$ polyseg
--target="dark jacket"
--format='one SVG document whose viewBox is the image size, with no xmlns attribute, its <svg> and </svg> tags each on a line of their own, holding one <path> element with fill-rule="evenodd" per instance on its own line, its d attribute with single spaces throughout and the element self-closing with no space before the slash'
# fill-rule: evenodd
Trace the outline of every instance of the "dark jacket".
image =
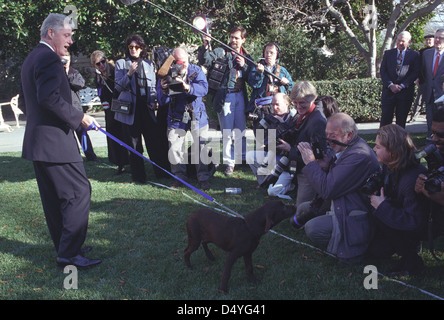
<svg viewBox="0 0 444 320">
<path fill-rule="evenodd" d="M 417 177 L 421 173 L 426 173 L 427 169 L 422 165 L 411 167 L 398 174 L 390 172 L 387 167 L 383 164 L 383 171 L 388 177 L 388 184 L 384 186 L 384 194 L 387 198 L 373 211 L 373 215 L 382 222 L 389 227 L 397 230 L 412 231 L 417 231 L 424 226 L 428 206 L 424 195 L 417 194 L 414 189 Z"/>
<path fill-rule="evenodd" d="M 81 103 L 81 99 L 79 95 L 79 91 L 85 86 L 85 81 L 79 71 L 71 67 L 70 66 L 68 73 L 68 79 L 72 93 L 72 105 L 77 109 L 83 112 L 83 109 Z"/>
<path fill-rule="evenodd" d="M 291 144 L 291 149 L 288 157 L 290 161 L 291 160 L 297 160 L 297 172 L 300 172 L 305 165 L 303 161 L 297 146 L 301 142 L 308 142 L 310 143 L 317 139 L 320 143 L 322 149 L 325 150 L 327 149 L 325 130 L 327 121 L 325 117 L 317 106 L 301 123 L 295 134 L 293 134 L 293 139 L 290 141 L 285 141 Z M 296 123 L 298 117 L 296 117 L 294 121 Z"/>
<path fill-rule="evenodd" d="M 362 185 L 369 176 L 379 169 L 379 164 L 374 152 L 362 138 L 356 136 L 342 153 L 335 163 L 330 166 L 328 172 L 325 172 L 316 161 L 310 162 L 304 167 L 302 171 L 310 181 L 313 187 L 322 199 L 331 199 L 334 210 L 333 217 L 333 232 L 327 250 L 336 255 L 341 259 L 352 259 L 360 257 L 364 254 L 369 245 L 371 236 L 371 228 L 369 215 L 370 207 L 370 202 L 368 197 L 360 191 Z"/>
<path fill-rule="evenodd" d="M 28 160 L 60 163 L 83 162 L 79 151 L 78 144 L 73 131 L 79 127 L 84 113 L 72 106 L 71 91 L 64 67 L 59 56 L 46 45 L 41 43 L 28 55 L 22 66 L 21 75 L 22 86 L 19 101 L 19 107 L 27 117 L 26 127 L 23 144 L 23 151 L 22 156 Z"/>
<path fill-rule="evenodd" d="M 257 72 L 255 67 L 253 67 L 252 72 L 250 72 L 248 79 L 248 83 L 253 89 L 248 105 L 246 107 L 246 112 L 250 112 L 254 110 L 255 106 L 255 100 L 261 98 L 265 97 L 267 85 L 269 81 L 267 76 L 264 72 L 262 73 Z M 290 93 L 294 83 L 293 82 L 291 76 L 287 70 L 283 67 L 279 65 L 279 73 L 277 73 L 276 66 L 273 69 L 273 73 L 281 79 L 286 77 L 289 81 L 287 86 L 280 85 L 278 91 L 286 94 Z"/>
<path fill-rule="evenodd" d="M 224 75 L 220 86 L 214 94 L 213 101 L 213 108 L 218 113 L 221 111 L 225 101 L 228 89 L 233 89 L 236 81 L 235 76 L 231 69 L 236 68 L 235 59 L 237 55 L 227 51 L 223 48 L 217 48 L 211 51 L 206 49 L 202 45 L 198 50 L 198 60 L 200 65 L 206 67 L 210 73 L 214 63 L 218 58 L 224 58 L 228 66 L 227 70 Z M 245 65 L 241 69 L 246 84 L 248 80 L 248 77 L 252 69 L 253 65 L 250 61 L 245 61 Z M 248 97 L 246 85 L 243 88 L 243 92 L 245 107 L 247 107 L 248 101 Z M 243 50 L 243 55 L 248 58 L 252 59 L 250 55 Z"/>
<path fill-rule="evenodd" d="M 383 57 L 380 68 L 380 73 L 383 84 L 382 95 L 382 99 L 390 99 L 396 95 L 398 99 L 407 100 L 413 100 L 415 89 L 414 81 L 418 78 L 420 69 L 420 61 L 418 52 L 410 49 L 407 49 L 404 57 L 401 71 L 399 75 L 397 73 L 397 63 L 398 49 L 395 48 L 390 50 L 385 51 Z M 398 93 L 394 93 L 388 88 L 391 83 L 403 85 L 405 88 Z"/>
</svg>

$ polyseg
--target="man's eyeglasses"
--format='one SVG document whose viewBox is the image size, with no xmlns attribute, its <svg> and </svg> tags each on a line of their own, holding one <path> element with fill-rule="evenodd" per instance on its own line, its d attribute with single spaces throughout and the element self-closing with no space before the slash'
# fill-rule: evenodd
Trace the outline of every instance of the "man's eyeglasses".
<svg viewBox="0 0 444 320">
<path fill-rule="evenodd" d="M 432 135 L 437 137 L 441 139 L 444 139 L 444 132 L 438 132 L 432 131 Z"/>
<path fill-rule="evenodd" d="M 106 59 L 104 57 L 102 60 L 96 63 L 96 66 L 100 66 L 100 64 L 105 64 L 106 63 Z"/>
<path fill-rule="evenodd" d="M 132 49 L 138 50 L 142 47 L 138 46 L 134 46 L 130 45 L 128 46 L 129 50 L 134 50 Z"/>
</svg>

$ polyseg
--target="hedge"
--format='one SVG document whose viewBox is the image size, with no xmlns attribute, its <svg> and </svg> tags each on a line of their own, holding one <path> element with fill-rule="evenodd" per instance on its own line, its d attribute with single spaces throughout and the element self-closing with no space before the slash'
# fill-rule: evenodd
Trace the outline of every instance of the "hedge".
<svg viewBox="0 0 444 320">
<path fill-rule="evenodd" d="M 380 100 L 382 89 L 382 83 L 380 79 L 373 79 L 367 78 L 365 79 L 342 80 L 324 81 L 312 81 L 313 85 L 317 88 L 318 95 L 326 95 L 334 97 L 337 101 L 341 112 L 345 112 L 354 118 L 358 122 L 379 121 L 381 115 Z"/>
</svg>

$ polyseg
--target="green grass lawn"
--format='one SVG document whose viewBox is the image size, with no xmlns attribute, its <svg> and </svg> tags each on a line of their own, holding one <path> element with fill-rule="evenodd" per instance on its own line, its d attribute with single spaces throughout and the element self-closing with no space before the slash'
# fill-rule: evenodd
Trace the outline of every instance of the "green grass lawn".
<svg viewBox="0 0 444 320">
<path fill-rule="evenodd" d="M 225 258 L 222 249 L 209 245 L 216 257 L 216 262 L 208 262 L 201 248 L 191 256 L 193 270 L 186 268 L 183 261 L 183 251 L 187 244 L 185 221 L 192 211 L 205 206 L 223 209 L 188 188 L 174 190 L 151 184 L 145 185 L 133 184 L 129 174 L 114 176 L 115 169 L 107 165 L 106 148 L 95 148 L 101 162 L 84 162 L 93 187 L 88 234 L 86 244 L 94 246 L 88 257 L 103 259 L 103 263 L 95 268 L 78 272 L 78 289 L 63 289 L 65 274 L 55 264 L 56 255 L 47 229 L 31 162 L 21 159 L 19 153 L 1 153 L 0 159 L 0 300 L 34 300 L 39 299 L 62 300 L 228 300 L 256 300 L 333 299 L 338 300 L 435 299 L 421 289 L 444 298 L 444 263 L 437 263 L 426 249 L 422 254 L 427 267 L 422 276 L 399 279 L 403 284 L 384 277 L 379 278 L 377 289 L 365 289 L 363 283 L 368 274 L 363 272 L 366 264 L 374 264 L 382 274 L 388 271 L 396 260 L 377 262 L 373 261 L 347 267 L 338 266 L 336 259 L 313 247 L 303 231 L 296 231 L 285 220 L 263 237 L 253 256 L 254 272 L 261 282 L 255 285 L 247 281 L 242 258 L 235 263 L 230 281 L 230 291 L 227 295 L 217 292 Z M 220 168 L 211 181 L 212 188 L 206 193 L 220 203 L 244 216 L 270 199 L 264 190 L 255 190 L 256 182 L 248 167 L 237 169 L 232 177 L 226 178 Z M 150 163 L 145 164 L 150 181 L 170 186 L 172 179 L 155 180 Z M 228 195 L 223 192 L 226 187 L 240 187 L 243 191 L 241 195 Z M 435 244 L 440 254 L 444 248 L 443 240 Z M 374 143 L 374 136 L 369 135 L 364 137 L 370 144 Z M 424 137 L 420 135 L 415 137 L 419 146 Z"/>
</svg>

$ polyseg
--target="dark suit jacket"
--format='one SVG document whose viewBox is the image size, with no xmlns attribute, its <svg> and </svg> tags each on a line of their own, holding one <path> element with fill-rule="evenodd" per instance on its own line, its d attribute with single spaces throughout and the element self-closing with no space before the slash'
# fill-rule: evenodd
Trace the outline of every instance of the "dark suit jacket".
<svg viewBox="0 0 444 320">
<path fill-rule="evenodd" d="M 21 90 L 19 102 L 19 107 L 25 114 L 27 119 L 23 145 L 22 157 L 32 161 L 40 161 L 58 163 L 82 162 L 82 160 L 76 139 L 73 130 L 79 127 L 83 116 L 83 112 L 74 108 L 71 102 L 71 92 L 66 73 L 59 56 L 46 45 L 39 43 L 24 61 L 21 71 Z"/>
<path fill-rule="evenodd" d="M 444 58 L 441 58 L 436 74 L 433 77 L 433 62 L 436 49 L 432 48 L 424 51 L 422 58 L 422 73 L 425 84 L 424 95 L 424 99 L 426 103 L 433 103 L 437 99 L 441 97 L 444 93 L 442 88 L 444 80 Z"/>
<path fill-rule="evenodd" d="M 382 100 L 392 98 L 396 95 L 387 87 L 391 84 L 401 84 L 406 88 L 396 94 L 397 98 L 404 100 L 408 100 L 413 99 L 415 87 L 414 82 L 419 77 L 419 70 L 420 66 L 419 53 L 416 51 L 408 49 L 406 50 L 402 67 L 400 74 L 398 75 L 396 71 L 397 65 L 397 49 L 396 48 L 385 51 L 383 57 L 380 68 L 380 73 L 383 84 L 382 96 Z"/>
</svg>

